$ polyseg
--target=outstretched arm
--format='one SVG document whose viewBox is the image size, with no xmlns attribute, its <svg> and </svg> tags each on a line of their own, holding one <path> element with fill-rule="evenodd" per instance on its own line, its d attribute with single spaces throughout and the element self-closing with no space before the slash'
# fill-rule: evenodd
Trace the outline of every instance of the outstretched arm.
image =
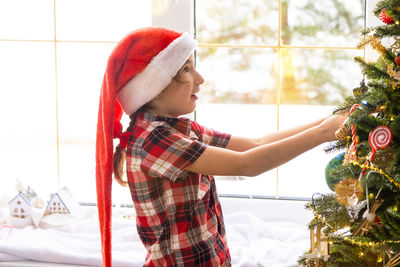
<svg viewBox="0 0 400 267">
<path fill-rule="evenodd" d="M 260 138 L 249 138 L 234 136 L 232 136 L 229 142 L 226 147 L 228 149 L 241 152 L 263 145 L 275 142 L 295 135 L 308 129 L 318 125 L 323 122 L 327 118 L 322 118 L 315 121 L 299 126 L 284 130 L 279 131 L 272 133 Z"/>
<path fill-rule="evenodd" d="M 215 175 L 230 175 L 255 176 L 279 166 L 322 143 L 335 140 L 335 132 L 345 119 L 344 117 L 335 115 L 328 118 L 321 123 L 289 137 L 270 143 L 262 145 L 240 152 L 211 146 L 207 147 L 200 157 L 191 165 L 185 169 L 197 173 Z"/>
</svg>

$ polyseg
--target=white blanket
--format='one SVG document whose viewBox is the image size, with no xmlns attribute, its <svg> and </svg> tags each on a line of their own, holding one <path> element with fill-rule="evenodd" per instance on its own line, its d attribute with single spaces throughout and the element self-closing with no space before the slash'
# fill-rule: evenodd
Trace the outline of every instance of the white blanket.
<svg viewBox="0 0 400 267">
<path fill-rule="evenodd" d="M 0 261 L 29 260 L 97 266 L 101 266 L 101 259 L 98 222 L 96 216 L 82 216 L 78 219 L 57 215 L 46 216 L 40 228 L 29 226 L 23 229 L 0 227 Z M 225 215 L 225 220 L 228 242 L 232 258 L 232 266 L 257 266 L 282 267 L 297 266 L 296 260 L 309 246 L 309 236 L 306 226 L 290 222 L 265 222 L 251 213 L 241 212 Z M 136 231 L 135 220 L 124 218 L 117 214 L 113 219 L 113 265 L 122 267 L 135 266 L 142 266 L 146 253 Z"/>
</svg>

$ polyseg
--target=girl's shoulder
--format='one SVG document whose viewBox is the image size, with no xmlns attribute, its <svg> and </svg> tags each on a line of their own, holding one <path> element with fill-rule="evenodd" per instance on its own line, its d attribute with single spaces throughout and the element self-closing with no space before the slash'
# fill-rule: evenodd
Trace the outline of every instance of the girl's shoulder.
<svg viewBox="0 0 400 267">
<path fill-rule="evenodd" d="M 154 131 L 161 128 L 165 130 L 171 131 L 173 129 L 169 124 L 164 121 L 140 121 L 135 124 L 135 126 L 133 130 L 133 135 L 136 137 L 146 138 L 149 135 Z"/>
</svg>

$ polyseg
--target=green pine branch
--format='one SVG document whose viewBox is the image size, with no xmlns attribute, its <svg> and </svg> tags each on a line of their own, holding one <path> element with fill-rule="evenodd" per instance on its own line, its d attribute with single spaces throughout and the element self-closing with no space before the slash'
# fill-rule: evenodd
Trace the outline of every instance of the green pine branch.
<svg viewBox="0 0 400 267">
<path fill-rule="evenodd" d="M 379 17 L 379 15 L 382 9 L 384 9 L 388 12 L 392 12 L 395 14 L 399 13 L 394 11 L 397 11 L 398 6 L 400 6 L 400 0 L 382 0 L 377 3 L 375 8 L 373 11 L 376 16 Z"/>
<path fill-rule="evenodd" d="M 377 36 L 380 38 L 389 37 L 395 37 L 400 35 L 400 25 L 394 24 L 390 24 L 388 25 L 384 25 L 378 26 L 374 28 L 375 34 Z"/>
<path fill-rule="evenodd" d="M 373 63 L 368 63 L 361 57 L 355 57 L 354 60 L 359 64 L 362 69 L 362 73 L 366 75 L 367 78 L 372 79 L 391 79 L 389 75 L 384 71 L 379 68 Z"/>
</svg>

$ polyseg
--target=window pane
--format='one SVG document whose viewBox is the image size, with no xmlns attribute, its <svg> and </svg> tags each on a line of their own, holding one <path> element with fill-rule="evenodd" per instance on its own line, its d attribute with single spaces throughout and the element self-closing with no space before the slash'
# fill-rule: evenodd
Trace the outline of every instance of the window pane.
<svg viewBox="0 0 400 267">
<path fill-rule="evenodd" d="M 206 82 L 201 86 L 200 97 L 201 103 L 231 103 L 272 104 L 276 103 L 276 66 L 276 54 L 274 50 L 269 48 L 261 49 L 237 48 L 216 48 L 200 47 L 198 50 L 198 57 L 197 68 L 204 77 Z"/>
<path fill-rule="evenodd" d="M 323 144 L 297 157 L 291 161 L 279 167 L 279 196 L 303 197 L 310 198 L 314 192 L 325 193 L 330 192 L 325 180 L 325 173 L 324 171 L 327 164 L 336 154 L 326 154 L 323 149 L 329 144 Z M 308 105 L 280 105 L 280 128 L 285 129 L 313 121 L 328 115 L 334 110 L 334 106 Z"/>
<path fill-rule="evenodd" d="M 279 124 L 281 129 L 289 128 L 299 124 L 303 124 L 330 114 L 335 106 L 343 102 L 345 97 L 352 94 L 352 88 L 357 87 L 362 78 L 360 67 L 353 61 L 354 56 L 362 56 L 363 50 L 324 50 L 294 49 L 282 49 L 281 65 L 282 69 L 282 87 Z M 324 153 L 325 144 L 303 154 L 279 168 L 279 196 L 309 197 L 316 192 L 324 193 L 330 191 L 326 185 L 324 170 L 326 165 L 334 155 Z"/>
<path fill-rule="evenodd" d="M 242 104 L 198 104 L 196 111 L 196 120 L 203 126 L 234 135 L 248 137 L 260 137 L 265 134 L 276 130 L 277 120 L 277 109 L 276 105 Z M 233 194 L 262 195 L 275 196 L 276 190 L 276 171 L 272 170 L 257 177 L 245 178 L 247 177 L 217 177 L 216 180 L 219 194 Z"/>
<path fill-rule="evenodd" d="M 47 196 L 57 185 L 57 128 L 55 110 L 56 112 L 55 97 L 56 99 L 54 64 L 54 44 L 25 42 L 0 42 L 0 71 L 1 75 L 0 84 L 0 113 L 3 126 L 0 132 L 0 167 L 2 174 L 0 181 L 0 187 L 3 193 L 13 194 L 15 187 L 15 179 L 19 178 L 32 187 L 35 191 L 43 196 Z"/>
<path fill-rule="evenodd" d="M 0 26 L 0 39 L 14 39 L 37 40 L 45 40 L 54 39 L 54 15 L 53 0 L 2 0 L 0 3 Z"/>
<path fill-rule="evenodd" d="M 278 10 L 278 0 L 254 0 L 250 1 L 246 0 L 224 1 L 206 0 L 197 0 L 196 5 L 197 37 L 201 43 L 222 43 L 245 44 L 277 44 L 278 24 L 279 19 Z"/>
<path fill-rule="evenodd" d="M 118 41 L 128 33 L 135 29 L 151 25 L 151 1 L 133 0 L 57 0 L 56 5 L 57 27 L 57 38 L 61 40 L 108 41 Z"/>
<path fill-rule="evenodd" d="M 276 53 L 274 49 L 267 48 L 261 49 L 237 48 L 211 48 L 201 47 L 198 51 L 198 57 L 197 68 L 206 81 L 201 87 L 198 107 L 196 109 L 196 119 L 200 124 L 213 129 L 239 136 L 250 137 L 259 137 L 276 130 L 277 120 L 276 91 Z M 276 171 L 273 170 L 257 177 L 248 178 L 240 177 L 217 177 L 218 190 L 219 194 L 232 194 L 263 195 L 276 196 Z"/>
<path fill-rule="evenodd" d="M 342 50 L 300 49 L 281 49 L 281 66 L 282 72 L 281 82 L 281 104 L 288 104 L 337 105 L 343 102 L 344 98 L 351 93 L 351 89 L 359 85 L 359 81 L 363 78 L 359 67 L 354 61 L 354 56 L 362 56 L 363 50 Z"/>
<path fill-rule="evenodd" d="M 59 92 L 59 121 L 60 143 L 60 169 L 61 183 L 68 186 L 76 199 L 83 202 L 96 202 L 95 171 L 95 143 L 98 107 L 101 84 L 106 66 L 107 60 L 115 44 L 62 43 L 58 45 L 58 68 L 59 78 L 58 82 Z M 120 202 L 121 193 L 113 194 L 114 201 Z M 120 187 L 117 183 L 114 188 L 120 191 Z M 126 199 L 125 203 L 131 202 L 130 198 Z"/>
<path fill-rule="evenodd" d="M 286 45 L 305 45 L 328 46 L 354 46 L 359 42 L 360 32 L 363 28 L 364 22 L 364 5 L 365 0 L 326 0 L 322 1 L 306 0 L 282 0 L 282 42 Z"/>
</svg>

